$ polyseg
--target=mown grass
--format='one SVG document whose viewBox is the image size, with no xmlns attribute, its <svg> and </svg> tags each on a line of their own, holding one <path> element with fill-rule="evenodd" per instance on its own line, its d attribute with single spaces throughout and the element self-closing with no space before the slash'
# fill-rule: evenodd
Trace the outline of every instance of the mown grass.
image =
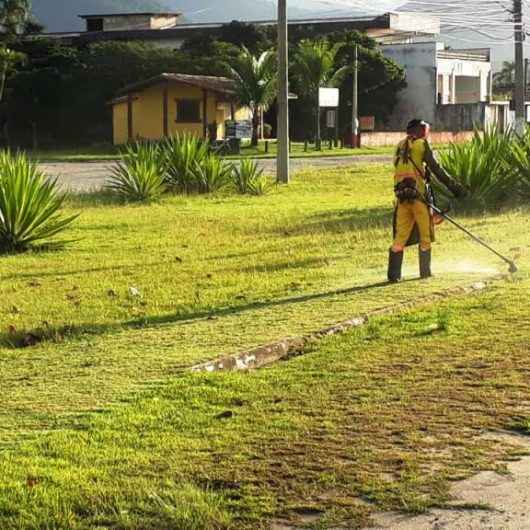
<svg viewBox="0 0 530 530">
<path fill-rule="evenodd" d="M 397 288 L 383 284 L 390 236 L 392 189 L 388 168 L 372 166 L 363 169 L 306 171 L 288 188 L 279 188 L 269 196 L 254 198 L 227 196 L 172 198 L 148 207 L 116 205 L 107 196 L 82 196 L 72 200 L 68 211 L 83 213 L 68 237 L 74 240 L 65 250 L 0 257 L 0 369 L 2 376 L 0 419 L 0 444 L 9 444 L 22 437 L 70 424 L 79 415 L 101 408 L 149 382 L 168 379 L 192 364 L 285 337 L 303 334 L 366 311 L 393 304 L 497 272 L 498 261 L 469 242 L 464 235 L 447 226 L 438 234 L 443 243 L 435 250 L 435 279 L 426 283 L 410 281 Z M 518 209 L 465 220 L 478 233 L 510 255 L 528 252 L 528 233 L 520 228 L 528 222 L 528 210 Z M 407 276 L 417 277 L 416 253 L 407 256 Z M 19 347 L 27 337 L 35 346 L 23 350 Z"/>
<path fill-rule="evenodd" d="M 389 169 L 383 166 L 302 172 L 291 185 L 259 198 L 225 196 L 170 198 L 150 207 L 119 205 L 103 194 L 73 197 L 66 213 L 82 211 L 65 250 L 0 257 L 0 448 L 0 528 L 258 528 L 270 519 L 325 509 L 328 517 L 346 515 L 359 523 L 369 510 L 354 500 L 358 495 L 381 506 L 420 509 L 445 498 L 444 473 L 424 474 L 416 455 L 402 447 L 419 447 L 417 424 L 432 417 L 440 452 L 433 468 L 466 473 L 505 453 L 467 435 L 492 426 L 525 425 L 521 407 L 529 401 L 519 382 L 528 351 L 528 231 L 529 209 L 519 208 L 464 219 L 472 229 L 510 255 L 521 254 L 522 278 L 479 298 L 374 323 L 366 329 L 326 343 L 312 355 L 255 375 L 184 376 L 189 365 L 287 336 L 299 335 L 375 308 L 384 307 L 497 273 L 499 263 L 449 226 L 442 229 L 435 253 L 435 280 L 391 286 L 383 284 L 390 233 L 392 187 Z M 416 254 L 410 252 L 406 272 L 409 278 L 417 277 Z M 19 348 L 28 335 L 33 347 Z M 421 383 L 413 401 L 407 393 Z M 456 444 L 448 458 L 445 444 Z"/>
<path fill-rule="evenodd" d="M 144 391 L 78 423 L 75 429 L 63 429 L 0 454 L 0 526 L 4 529 L 64 528 L 169 529 L 266 529 L 273 520 L 297 524 L 311 520 L 313 528 L 327 528 L 343 522 L 349 529 L 368 524 L 372 511 L 394 509 L 415 514 L 450 501 L 450 484 L 482 469 L 500 469 L 500 462 L 521 454 L 521 450 L 481 435 L 527 420 L 530 410 L 528 371 L 530 276 L 526 273 L 516 280 L 498 282 L 489 292 L 374 320 L 369 326 L 323 342 L 301 357 L 259 372 L 247 374 L 187 374 Z"/>
</svg>

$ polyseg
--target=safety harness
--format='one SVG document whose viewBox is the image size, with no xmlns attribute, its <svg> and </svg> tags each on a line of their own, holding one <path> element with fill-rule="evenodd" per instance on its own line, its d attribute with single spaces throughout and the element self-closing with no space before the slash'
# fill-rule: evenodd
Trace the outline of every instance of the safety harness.
<svg viewBox="0 0 530 530">
<path fill-rule="evenodd" d="M 395 194 L 400 203 L 410 202 L 411 203 L 421 198 L 417 183 L 417 178 L 407 177 L 395 185 Z M 428 185 L 427 173 L 424 175 L 411 156 L 410 137 L 408 137 L 403 147 L 399 150 L 397 158 L 405 164 L 412 164 L 417 172 L 419 178 L 423 178 Z"/>
</svg>

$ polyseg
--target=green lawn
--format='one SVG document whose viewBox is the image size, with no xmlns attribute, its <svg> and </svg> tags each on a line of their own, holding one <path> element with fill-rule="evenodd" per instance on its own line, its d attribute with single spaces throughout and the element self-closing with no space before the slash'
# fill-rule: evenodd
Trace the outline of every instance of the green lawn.
<svg viewBox="0 0 530 530">
<path fill-rule="evenodd" d="M 370 507 L 355 504 L 356 495 L 385 507 L 421 508 L 445 499 L 444 473 L 465 474 L 506 453 L 470 436 L 474 429 L 511 424 L 518 418 L 515 409 L 526 398 L 526 386 L 520 384 L 528 342 L 529 260 L 528 207 L 464 219 L 472 229 L 510 255 L 521 254 L 522 271 L 516 283 L 497 282 L 492 293 L 374 322 L 366 329 L 321 344 L 311 355 L 252 375 L 193 376 L 182 373 L 192 364 L 288 336 L 300 335 L 358 314 L 505 271 L 505 267 L 449 226 L 441 230 L 435 253 L 435 280 L 383 286 L 390 233 L 392 186 L 388 167 L 371 166 L 347 170 L 305 171 L 288 187 L 261 198 L 227 196 L 170 198 L 150 207 L 117 205 L 102 195 L 74 197 L 67 209 L 83 213 L 68 237 L 74 240 L 65 250 L 0 258 L 1 371 L 3 388 L 0 406 L 0 528 L 257 528 L 269 517 L 291 517 L 309 508 L 362 520 Z M 423 474 L 420 435 L 430 415 L 421 410 L 436 412 L 432 428 L 433 473 Z M 15 347 L 30 333 L 43 341 L 29 348 Z M 416 255 L 410 252 L 405 271 L 410 278 L 416 275 Z M 454 396 L 445 390 L 455 380 Z"/>
<path fill-rule="evenodd" d="M 88 162 L 117 160 L 119 153 L 119 148 L 109 145 L 100 145 L 91 147 L 86 147 L 81 150 L 77 148 L 67 148 L 35 151 L 31 153 L 32 158 L 42 162 Z M 305 150 L 303 143 L 293 142 L 291 146 L 291 157 L 296 158 L 334 157 L 349 156 L 384 155 L 393 153 L 393 147 L 383 147 L 373 148 L 367 147 L 359 149 L 341 148 L 334 148 L 330 150 L 327 142 L 323 143 L 322 150 L 318 151 L 311 145 Z M 267 153 L 265 142 L 261 142 L 257 148 L 246 145 L 242 146 L 241 155 L 235 156 L 226 156 L 230 160 L 246 157 L 260 159 L 276 158 L 276 142 L 269 142 L 269 148 Z"/>
</svg>

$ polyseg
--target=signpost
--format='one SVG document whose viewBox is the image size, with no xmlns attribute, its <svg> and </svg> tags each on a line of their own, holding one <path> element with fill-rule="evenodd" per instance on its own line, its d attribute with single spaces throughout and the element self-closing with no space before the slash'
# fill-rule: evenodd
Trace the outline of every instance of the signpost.
<svg viewBox="0 0 530 530">
<path fill-rule="evenodd" d="M 339 102 L 340 92 L 338 88 L 319 88 L 319 106 L 322 108 L 336 108 L 339 106 Z"/>
<path fill-rule="evenodd" d="M 337 88 L 325 88 L 321 87 L 319 90 L 319 107 L 318 111 L 320 117 L 320 109 L 323 108 L 328 109 L 326 113 L 326 126 L 328 129 L 334 129 L 335 142 L 338 142 L 338 109 L 340 101 L 340 90 Z"/>
</svg>

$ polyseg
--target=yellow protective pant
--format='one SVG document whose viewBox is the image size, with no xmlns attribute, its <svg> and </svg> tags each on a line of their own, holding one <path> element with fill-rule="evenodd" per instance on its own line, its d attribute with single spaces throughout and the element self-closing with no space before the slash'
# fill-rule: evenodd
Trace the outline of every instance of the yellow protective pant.
<svg viewBox="0 0 530 530">
<path fill-rule="evenodd" d="M 396 235 L 394 240 L 393 249 L 394 252 L 400 252 L 404 250 L 411 235 L 415 225 L 417 225 L 419 230 L 420 246 L 421 250 L 427 250 L 431 249 L 432 243 L 432 236 L 431 217 L 429 208 L 423 201 L 415 200 L 417 201 L 399 203 L 397 207 L 396 218 Z"/>
</svg>

